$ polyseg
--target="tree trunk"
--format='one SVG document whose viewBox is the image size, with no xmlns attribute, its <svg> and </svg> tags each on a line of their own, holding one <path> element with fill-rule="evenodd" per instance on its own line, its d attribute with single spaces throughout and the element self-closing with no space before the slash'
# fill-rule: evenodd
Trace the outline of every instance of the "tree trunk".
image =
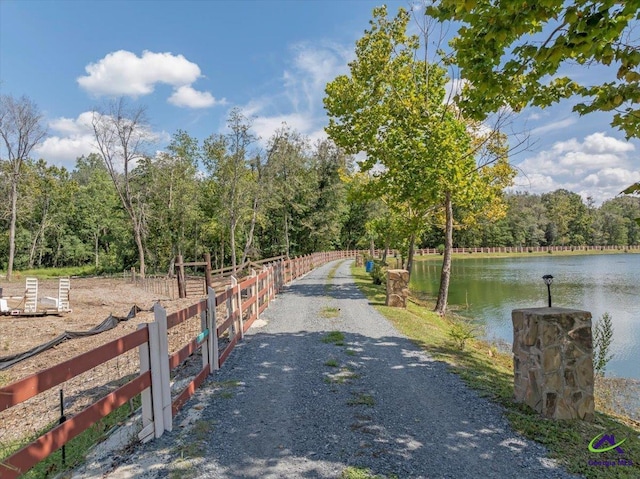
<svg viewBox="0 0 640 479">
<path fill-rule="evenodd" d="M 232 258 L 232 270 L 234 275 L 236 274 L 237 266 L 237 261 L 235 245 L 235 231 L 236 223 L 235 218 L 232 217 L 231 221 L 230 234 L 231 260 Z"/>
<path fill-rule="evenodd" d="M 17 189 L 18 175 L 14 172 L 11 182 L 11 215 L 9 235 L 9 255 L 6 281 L 10 281 L 12 276 L 15 251 L 15 237 L 17 217 L 17 196 L 18 194 Z"/>
<path fill-rule="evenodd" d="M 44 234 L 46 227 L 46 223 L 47 213 L 48 207 L 45 207 L 43 211 L 43 216 L 37 232 L 31 246 L 29 258 L 29 269 L 33 269 L 35 262 L 35 255 L 38 242 L 39 238 L 44 238 Z"/>
<path fill-rule="evenodd" d="M 38 239 L 40 235 L 40 227 L 36 233 L 31 245 L 29 257 L 28 266 L 29 270 L 34 268 L 36 250 L 38 242 Z"/>
<path fill-rule="evenodd" d="M 446 219 L 445 234 L 445 245 L 439 291 L 435 311 L 442 316 L 446 313 L 448 298 L 448 293 L 451 271 L 452 240 L 453 224 L 453 215 L 451 199 L 451 194 L 447 191 L 445 198 Z"/>
<path fill-rule="evenodd" d="M 94 262 L 95 268 L 97 273 L 99 266 L 99 232 L 94 232 Z"/>
<path fill-rule="evenodd" d="M 407 270 L 409 274 L 409 278 L 410 278 L 412 270 L 413 260 L 414 256 L 415 242 L 416 237 L 415 233 L 412 233 L 410 237 L 408 254 L 407 265 Z"/>
<path fill-rule="evenodd" d="M 142 239 L 142 234 L 139 227 L 136 227 L 134 233 L 139 256 L 139 275 L 141 278 L 145 278 L 145 254 L 144 247 Z"/>
<path fill-rule="evenodd" d="M 249 234 L 246 242 L 242 258 L 241 264 L 243 264 L 247 259 L 249 252 L 253 239 L 256 221 L 257 220 L 258 202 L 257 196 L 254 200 L 252 216 Z"/>
<path fill-rule="evenodd" d="M 370 255 L 372 259 L 375 255 L 375 245 L 373 237 L 371 240 L 370 238 Z"/>
<path fill-rule="evenodd" d="M 289 258 L 290 250 L 289 234 L 288 225 L 288 216 L 285 212 L 284 222 L 285 240 L 285 249 L 286 257 Z"/>
</svg>

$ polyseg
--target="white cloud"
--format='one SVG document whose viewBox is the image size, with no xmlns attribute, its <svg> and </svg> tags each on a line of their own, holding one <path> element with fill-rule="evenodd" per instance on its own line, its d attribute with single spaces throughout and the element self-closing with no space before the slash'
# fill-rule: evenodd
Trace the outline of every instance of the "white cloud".
<svg viewBox="0 0 640 479">
<path fill-rule="evenodd" d="M 261 143 L 265 144 L 277 129 L 281 127 L 283 123 L 286 123 L 288 127 L 299 132 L 306 133 L 310 131 L 313 127 L 313 123 L 312 119 L 304 115 L 296 113 L 291 113 L 293 114 L 269 116 L 258 116 L 253 119 L 253 131 L 260 137 Z"/>
<path fill-rule="evenodd" d="M 576 121 L 575 117 L 570 117 L 535 128 L 530 133 L 535 136 L 552 131 L 553 131 L 573 125 Z"/>
<path fill-rule="evenodd" d="M 69 169 L 73 168 L 78 157 L 92 153 L 98 153 L 96 146 L 92 123 L 94 112 L 82 112 L 76 119 L 63 117 L 51 120 L 48 125 L 53 134 L 46 138 L 44 142 L 35 149 L 36 155 L 50 163 L 64 166 Z M 149 142 L 168 142 L 169 136 L 163 132 L 159 133 L 146 128 L 142 133 Z"/>
<path fill-rule="evenodd" d="M 172 86 L 174 90 L 168 101 L 176 106 L 192 108 L 206 108 L 220 103 L 208 92 L 197 91 L 192 86 L 202 75 L 200 68 L 197 64 L 188 60 L 182 55 L 174 55 L 168 52 L 160 53 L 144 51 L 140 57 L 130 51 L 120 50 L 108 54 L 96 63 L 91 63 L 85 67 L 86 75 L 77 78 L 78 84 L 89 93 L 98 96 L 114 96 L 123 95 L 135 97 L 153 93 L 157 84 L 166 84 Z"/>
<path fill-rule="evenodd" d="M 226 104 L 226 99 L 217 100 L 208 92 L 201 92 L 194 89 L 190 86 L 181 86 L 175 90 L 173 94 L 169 97 L 168 102 L 179 107 L 184 107 L 197 109 L 198 108 L 207 108 L 219 104 Z"/>
<path fill-rule="evenodd" d="M 76 119 L 62 117 L 49 121 L 49 129 L 55 133 L 50 136 L 36 149 L 36 153 L 50 163 L 66 166 L 68 168 L 73 168 L 76 159 L 80 156 L 86 155 L 96 151 L 92 125 L 93 112 L 82 112 Z"/>
<path fill-rule="evenodd" d="M 586 136 L 582 142 L 575 138 L 555 143 L 548 149 L 540 152 L 534 156 L 527 158 L 516 165 L 520 171 L 511 190 L 528 191 L 535 193 L 542 193 L 564 188 L 579 194 L 584 198 L 591 197 L 598 203 L 617 195 L 628 185 L 640 180 L 640 174 L 628 154 L 636 150 L 633 143 L 611 137 L 601 131 Z"/>
<path fill-rule="evenodd" d="M 282 75 L 282 93 L 252 99 L 243 109 L 244 114 L 253 118 L 253 130 L 260 136 L 263 147 L 273 134 L 284 122 L 290 127 L 309 137 L 311 142 L 327 137 L 323 128 L 327 121 L 322 102 L 326 85 L 337 76 L 348 72 L 347 62 L 354 56 L 352 51 L 334 43 L 321 43 L 317 44 L 301 43 L 292 46 L 293 57 Z M 283 111 L 291 112 L 284 115 Z"/>
</svg>

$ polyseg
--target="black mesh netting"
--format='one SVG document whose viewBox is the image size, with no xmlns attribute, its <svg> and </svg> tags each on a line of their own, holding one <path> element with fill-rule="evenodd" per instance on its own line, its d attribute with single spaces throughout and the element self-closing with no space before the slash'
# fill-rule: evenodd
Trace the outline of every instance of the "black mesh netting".
<svg viewBox="0 0 640 479">
<path fill-rule="evenodd" d="M 84 331 L 65 331 L 60 335 L 46 343 L 37 346 L 27 351 L 3 357 L 0 357 L 0 370 L 6 369 L 17 363 L 56 346 L 66 341 L 71 339 L 96 335 L 114 328 L 121 322 L 134 318 L 138 312 L 144 312 L 153 311 L 153 308 L 149 309 L 143 309 L 135 304 L 130 310 L 126 317 L 115 316 L 111 314 L 102 322 L 90 330 Z"/>
</svg>

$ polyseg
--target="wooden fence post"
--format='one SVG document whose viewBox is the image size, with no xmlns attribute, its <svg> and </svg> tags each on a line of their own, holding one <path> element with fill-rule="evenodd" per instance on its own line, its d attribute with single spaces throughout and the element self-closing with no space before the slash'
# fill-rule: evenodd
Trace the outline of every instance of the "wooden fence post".
<svg viewBox="0 0 640 479">
<path fill-rule="evenodd" d="M 267 284 L 267 292 L 266 299 L 267 307 L 268 309 L 270 303 L 273 290 L 272 285 L 272 267 L 263 266 L 263 271 L 267 272 L 266 280 Z"/>
<path fill-rule="evenodd" d="M 210 287 L 208 288 L 207 307 L 207 326 L 210 332 L 210 340 L 208 346 L 209 350 L 210 366 L 210 373 L 219 369 L 219 349 L 217 331 L 216 308 L 216 291 Z"/>
<path fill-rule="evenodd" d="M 231 315 L 238 310 L 238 316 L 242 316 L 241 303 L 237 305 L 235 304 L 238 303 L 238 296 L 241 294 L 238 288 L 238 293 L 229 295 L 227 302 L 227 310 L 229 315 Z M 238 333 L 236 321 L 232 321 L 229 326 L 228 331 L 229 341 L 232 341 L 233 337 Z M 234 276 L 230 276 L 231 282 L 230 287 L 231 289 L 235 288 L 238 284 L 237 278 Z"/>
<path fill-rule="evenodd" d="M 164 430 L 172 431 L 172 407 L 170 385 L 170 375 L 168 349 L 168 340 L 167 317 L 166 311 L 159 303 L 155 303 L 154 310 L 155 321 L 157 325 L 158 333 L 158 347 L 161 378 L 160 382 L 161 388 L 161 396 L 163 423 Z"/>
<path fill-rule="evenodd" d="M 178 266 L 177 280 L 178 284 L 178 290 L 179 298 L 186 298 L 186 293 L 185 274 L 183 260 L 183 256 L 178 254 L 176 262 Z"/>
<path fill-rule="evenodd" d="M 239 289 L 239 285 L 236 298 L 238 311 L 238 316 L 237 320 L 239 327 L 240 339 L 242 340 L 244 336 L 244 323 L 242 303 L 242 297 L 240 287 Z M 236 278 L 236 285 L 239 284 Z"/>
<path fill-rule="evenodd" d="M 204 256 L 205 264 L 206 262 L 205 269 L 205 276 L 206 288 L 208 288 L 212 286 L 212 276 L 211 257 L 210 253 L 205 253 Z"/>
<path fill-rule="evenodd" d="M 259 319 L 259 298 L 258 294 L 260 290 L 258 278 L 258 275 L 254 269 L 251 269 L 251 275 L 254 279 L 254 284 L 252 287 L 252 296 L 257 297 L 252 307 L 252 313 L 255 313 L 256 317 L 256 320 Z M 253 316 L 253 314 L 250 315 Z"/>
</svg>

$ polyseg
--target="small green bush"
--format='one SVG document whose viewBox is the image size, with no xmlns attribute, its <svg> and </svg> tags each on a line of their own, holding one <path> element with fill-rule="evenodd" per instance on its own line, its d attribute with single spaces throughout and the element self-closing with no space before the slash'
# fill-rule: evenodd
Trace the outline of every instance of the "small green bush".
<svg viewBox="0 0 640 479">
<path fill-rule="evenodd" d="M 372 271 L 370 273 L 374 284 L 379 285 L 383 284 L 386 280 L 386 272 L 388 268 L 388 264 L 380 260 L 374 260 Z"/>
<path fill-rule="evenodd" d="M 476 339 L 475 328 L 473 325 L 466 321 L 455 321 L 451 326 L 448 332 L 448 335 L 455 348 L 456 348 L 462 351 L 465 348 L 467 340 L 472 339 Z"/>
<path fill-rule="evenodd" d="M 436 249 L 438 254 L 443 255 L 444 253 L 445 248 L 444 244 L 439 244 Z"/>
<path fill-rule="evenodd" d="M 595 374 L 604 377 L 607 364 L 612 359 L 613 355 L 609 354 L 613 337 L 613 328 L 610 313 L 604 313 L 600 319 L 595 324 L 593 328 L 593 360 Z"/>
</svg>

